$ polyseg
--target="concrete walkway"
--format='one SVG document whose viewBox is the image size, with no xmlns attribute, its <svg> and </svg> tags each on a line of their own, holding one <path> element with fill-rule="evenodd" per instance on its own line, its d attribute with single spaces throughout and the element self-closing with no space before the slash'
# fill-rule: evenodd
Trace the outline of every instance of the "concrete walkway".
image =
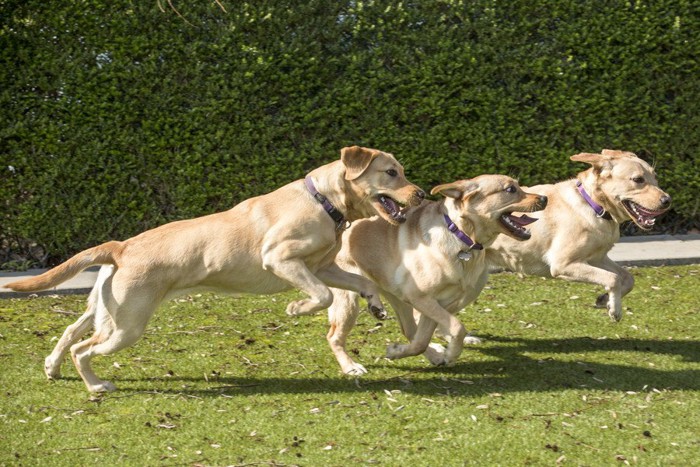
<svg viewBox="0 0 700 467">
<path fill-rule="evenodd" d="M 677 236 L 666 235 L 631 237 L 623 237 L 612 249 L 609 256 L 616 262 L 624 266 L 654 266 L 688 264 L 700 264 L 700 233 L 691 235 Z"/>
<path fill-rule="evenodd" d="M 626 266 L 655 266 L 689 264 L 700 264 L 700 234 L 676 236 L 665 235 L 653 236 L 624 237 L 613 248 L 610 253 L 610 257 L 619 264 Z M 62 294 L 85 294 L 89 292 L 96 280 L 98 268 L 90 268 L 60 285 L 56 289 L 40 292 L 39 295 Z M 25 297 L 29 294 L 17 293 L 4 288 L 4 284 L 29 276 L 37 275 L 45 271 L 44 269 L 35 269 L 22 272 L 0 272 L 0 298 Z"/>
</svg>

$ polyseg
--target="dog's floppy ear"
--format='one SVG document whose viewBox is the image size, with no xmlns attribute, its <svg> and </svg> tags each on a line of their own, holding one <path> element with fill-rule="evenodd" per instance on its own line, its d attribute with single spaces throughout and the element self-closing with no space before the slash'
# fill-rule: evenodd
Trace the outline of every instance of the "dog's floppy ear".
<svg viewBox="0 0 700 467">
<path fill-rule="evenodd" d="M 612 159 L 619 158 L 633 157 L 637 158 L 637 155 L 631 152 L 618 150 L 603 149 L 602 151 L 602 155 Z"/>
<path fill-rule="evenodd" d="M 578 162 L 582 162 L 590 164 L 594 166 L 598 166 L 602 164 L 606 160 L 610 158 L 605 157 L 601 154 L 589 153 L 580 153 L 570 157 L 570 160 Z"/>
<path fill-rule="evenodd" d="M 379 152 L 358 146 L 352 146 L 341 149 L 341 160 L 346 167 L 345 178 L 347 180 L 353 180 L 357 178 L 367 169 L 374 158 L 378 156 Z"/>
<path fill-rule="evenodd" d="M 480 189 L 477 183 L 466 180 L 462 180 L 446 184 L 438 185 L 431 190 L 431 195 L 440 194 L 447 197 L 457 199 L 465 199 L 477 193 Z"/>
<path fill-rule="evenodd" d="M 575 155 L 570 158 L 573 161 L 588 163 L 594 166 L 602 165 L 604 161 L 609 161 L 616 159 L 632 157 L 637 158 L 636 154 L 626 151 L 603 149 L 600 154 L 588 153 L 582 153 Z"/>
</svg>

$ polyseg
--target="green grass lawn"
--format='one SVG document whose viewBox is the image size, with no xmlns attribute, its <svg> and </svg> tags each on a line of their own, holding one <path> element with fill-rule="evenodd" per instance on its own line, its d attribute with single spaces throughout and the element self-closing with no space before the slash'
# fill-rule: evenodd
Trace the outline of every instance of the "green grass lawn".
<svg viewBox="0 0 700 467">
<path fill-rule="evenodd" d="M 605 311 L 591 306 L 600 290 L 588 285 L 507 274 L 493 275 L 477 303 L 460 312 L 461 321 L 485 342 L 466 349 L 455 366 L 434 368 L 422 356 L 393 362 L 383 358 L 386 343 L 403 340 L 394 318 L 379 324 L 364 312 L 347 345 L 371 373 L 361 378 L 343 377 L 325 341 L 326 316 L 290 318 L 284 314 L 285 305 L 297 293 L 232 298 L 203 294 L 163 303 L 142 340 L 129 350 L 94 360 L 95 372 L 118 385 L 118 392 L 97 396 L 87 393 L 70 360 L 63 367 L 64 380 L 46 381 L 42 363 L 67 325 L 74 321 L 84 308 L 84 295 L 0 300 L 0 465 L 366 465 L 594 465 L 693 465 L 700 451 L 700 266 L 632 269 L 637 286 L 623 302 L 624 316 L 620 323 L 610 322 Z"/>
</svg>

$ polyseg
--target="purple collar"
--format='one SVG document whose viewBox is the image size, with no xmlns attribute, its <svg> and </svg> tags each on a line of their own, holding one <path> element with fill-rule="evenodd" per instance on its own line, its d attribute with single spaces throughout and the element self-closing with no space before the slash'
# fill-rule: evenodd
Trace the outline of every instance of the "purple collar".
<svg viewBox="0 0 700 467">
<path fill-rule="evenodd" d="M 470 251 L 472 249 L 477 250 L 482 250 L 483 246 L 480 244 L 475 242 L 465 233 L 458 228 L 450 218 L 447 214 L 444 214 L 444 219 L 448 229 L 451 232 L 461 241 L 466 244 L 469 248 Z"/>
<path fill-rule="evenodd" d="M 344 215 L 338 210 L 333 205 L 325 196 L 318 192 L 309 176 L 307 176 L 304 181 L 307 189 L 310 193 L 323 207 L 336 224 L 336 229 L 340 230 L 345 227 L 346 223 Z"/>
<path fill-rule="evenodd" d="M 578 180 L 576 186 L 579 192 L 584 199 L 595 212 L 598 217 L 608 220 L 612 220 L 612 216 L 600 205 L 595 202 L 585 190 L 582 185 L 582 181 Z"/>
</svg>

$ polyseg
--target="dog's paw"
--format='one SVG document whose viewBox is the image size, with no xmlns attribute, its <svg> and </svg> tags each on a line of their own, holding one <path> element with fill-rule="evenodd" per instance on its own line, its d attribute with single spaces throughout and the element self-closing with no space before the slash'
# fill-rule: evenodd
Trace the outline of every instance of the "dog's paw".
<svg viewBox="0 0 700 467">
<path fill-rule="evenodd" d="M 604 294 L 599 295 L 596 300 L 595 305 L 596 308 L 600 308 L 602 309 L 607 308 L 609 297 L 608 293 L 604 293 Z"/>
<path fill-rule="evenodd" d="M 48 380 L 56 380 L 61 378 L 61 375 L 60 370 L 53 371 L 51 370 L 45 369 L 45 374 Z"/>
<path fill-rule="evenodd" d="M 343 373 L 350 376 L 361 376 L 367 374 L 368 372 L 364 366 L 360 364 L 353 362 L 352 361 L 352 365 L 348 366 L 347 368 L 343 368 Z"/>
<path fill-rule="evenodd" d="M 289 316 L 296 316 L 298 315 L 297 308 L 294 303 L 289 303 L 286 308 L 285 313 Z"/>
<path fill-rule="evenodd" d="M 100 383 L 93 385 L 88 385 L 88 391 L 95 393 L 112 392 L 117 390 L 116 386 L 112 383 L 108 381 L 101 381 Z"/>
<path fill-rule="evenodd" d="M 50 357 L 45 358 L 45 363 L 44 370 L 47 378 L 51 380 L 61 378 L 60 369 L 60 362 L 56 362 Z"/>
<path fill-rule="evenodd" d="M 304 315 L 313 314 L 315 310 L 309 310 L 310 300 L 305 299 L 291 302 L 287 305 L 286 310 L 286 314 L 290 316 L 299 316 Z"/>
<path fill-rule="evenodd" d="M 394 343 L 387 346 L 386 353 L 386 357 L 390 359 L 396 359 L 404 357 L 404 353 L 406 346 L 402 344 Z"/>
<path fill-rule="evenodd" d="M 621 303 L 619 299 L 615 300 L 616 299 L 609 299 L 607 306 L 608 310 L 608 314 L 611 320 L 615 322 L 619 322 L 622 318 L 622 308 Z M 613 297 L 617 297 L 615 294 Z"/>
<path fill-rule="evenodd" d="M 460 352 L 455 350 L 451 344 L 446 347 L 439 344 L 431 343 L 424 353 L 423 355 L 435 366 L 450 366 L 454 364 Z"/>
<path fill-rule="evenodd" d="M 388 318 L 388 314 L 386 310 L 382 307 L 377 307 L 370 304 L 368 304 L 368 310 L 369 312 L 375 319 L 380 320 L 385 320 Z"/>
<path fill-rule="evenodd" d="M 622 318 L 622 310 L 620 309 L 615 309 L 613 308 L 608 310 L 608 314 L 611 320 L 615 322 L 619 322 Z"/>
<path fill-rule="evenodd" d="M 463 344 L 466 345 L 477 345 L 482 344 L 482 339 L 479 338 L 475 336 L 469 335 L 467 335 L 463 340 Z"/>
<path fill-rule="evenodd" d="M 439 344 L 435 343 L 431 343 L 423 354 L 428 360 L 432 365 L 439 366 L 446 364 L 445 357 L 445 347 Z"/>
<path fill-rule="evenodd" d="M 371 315 L 376 319 L 381 320 L 387 320 L 388 314 L 383 305 L 378 295 L 375 295 L 362 293 L 361 296 L 367 300 L 368 310 Z"/>
</svg>

